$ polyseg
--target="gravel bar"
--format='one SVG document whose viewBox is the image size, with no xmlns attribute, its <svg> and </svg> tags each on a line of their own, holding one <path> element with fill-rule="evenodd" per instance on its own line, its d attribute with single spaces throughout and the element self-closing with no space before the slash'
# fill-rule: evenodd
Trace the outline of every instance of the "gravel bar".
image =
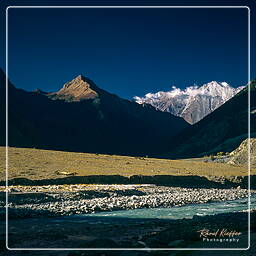
<svg viewBox="0 0 256 256">
<path fill-rule="evenodd" d="M 96 212 L 144 208 L 170 207 L 175 206 L 182 206 L 188 204 L 198 204 L 212 202 L 241 199 L 248 196 L 248 190 L 239 188 L 231 189 L 201 189 L 159 186 L 147 184 L 139 185 L 96 185 L 81 184 L 77 185 L 58 185 L 36 186 L 8 186 L 8 202 L 9 218 L 13 218 L 45 216 L 60 216 L 78 214 L 87 214 Z M 0 215 L 2 219 L 5 214 L 5 187 L 0 187 Z M 254 189 L 251 193 L 256 193 Z"/>
</svg>

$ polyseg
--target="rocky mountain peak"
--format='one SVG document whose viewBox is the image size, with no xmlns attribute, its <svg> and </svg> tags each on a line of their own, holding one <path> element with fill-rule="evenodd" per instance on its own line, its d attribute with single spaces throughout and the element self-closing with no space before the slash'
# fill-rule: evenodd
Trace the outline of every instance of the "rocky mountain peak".
<svg viewBox="0 0 256 256">
<path fill-rule="evenodd" d="M 79 74 L 81 75 L 76 76 L 75 78 L 70 81 L 71 82 L 75 83 L 74 82 L 84 81 L 85 83 L 86 79 L 83 75 Z"/>
<path fill-rule="evenodd" d="M 191 124 L 193 124 L 199 121 L 207 115 L 223 104 L 237 93 L 244 88 L 243 86 L 236 88 L 234 88 L 227 83 L 223 82 L 212 81 L 201 86 L 189 86 L 182 90 L 173 86 L 171 90 L 166 92 L 148 93 L 143 97 L 134 96 L 134 99 L 137 103 L 142 104 L 146 103 L 152 105 L 157 109 L 165 112 L 169 112 L 177 116 L 183 117 L 185 120 Z"/>
<path fill-rule="evenodd" d="M 79 75 L 69 82 L 65 83 L 62 89 L 61 89 L 57 92 L 53 94 L 55 99 L 62 99 L 68 101 L 79 101 L 87 99 L 93 99 L 99 96 L 94 87 L 96 86 L 91 86 L 88 79 L 81 75 Z"/>
<path fill-rule="evenodd" d="M 61 90 L 70 88 L 75 89 L 84 88 L 82 87 L 87 88 L 91 86 L 86 82 L 85 76 L 84 78 L 82 75 L 80 75 L 76 77 L 70 81 L 64 84 L 63 88 Z"/>
</svg>

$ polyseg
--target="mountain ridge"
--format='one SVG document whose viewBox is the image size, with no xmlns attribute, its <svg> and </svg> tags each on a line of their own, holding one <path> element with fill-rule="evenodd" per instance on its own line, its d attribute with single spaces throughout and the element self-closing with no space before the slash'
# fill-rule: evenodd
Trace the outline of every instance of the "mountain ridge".
<svg viewBox="0 0 256 256">
<path fill-rule="evenodd" d="M 97 87 L 92 81 L 86 78 L 86 83 L 90 83 L 90 88 L 97 92 L 97 97 L 79 98 L 81 95 L 74 99 L 68 94 L 61 95 L 62 97 L 53 98 L 54 93 L 28 92 L 24 90 L 15 88 L 9 81 L 9 99 L 8 103 L 9 117 L 9 146 L 26 147 L 33 147 L 37 148 L 79 152 L 101 153 L 127 155 L 151 155 L 157 152 L 167 150 L 164 146 L 166 139 L 174 136 L 183 129 L 189 126 L 182 118 L 173 116 L 172 114 L 155 110 L 152 106 L 142 106 L 133 101 L 126 100 Z M 5 76 L 2 75 L 0 80 L 1 98 L 0 106 L 1 118 L 1 122 L 5 123 Z M 5 131 L 2 125 L 0 132 L 0 144 L 5 146 Z"/>
<path fill-rule="evenodd" d="M 244 88 L 243 86 L 237 87 L 239 88 L 234 88 L 227 83 L 223 82 L 212 81 L 199 87 L 200 86 L 190 86 L 182 90 L 173 86 L 171 91 L 163 92 L 165 91 L 160 91 L 156 93 L 148 93 L 143 97 L 134 96 L 134 99 L 137 103 L 142 104 L 146 103 L 152 105 L 157 109 L 165 112 L 169 112 L 177 116 L 183 117 L 188 123 L 193 124 L 199 121 L 207 115 L 216 109 L 227 101 Z"/>
<path fill-rule="evenodd" d="M 256 128 L 256 80 L 252 80 L 244 89 L 239 92 L 232 98 L 211 113 L 195 124 L 185 129 L 179 134 L 176 137 L 174 141 L 170 142 L 170 151 L 161 157 L 174 158 L 181 158 L 200 157 L 210 153 L 218 153 L 213 149 L 217 149 L 226 143 L 225 148 L 226 152 L 230 152 L 239 146 L 248 132 L 248 92 L 250 89 L 251 106 L 250 114 L 251 122 L 251 134 L 255 136 Z"/>
</svg>

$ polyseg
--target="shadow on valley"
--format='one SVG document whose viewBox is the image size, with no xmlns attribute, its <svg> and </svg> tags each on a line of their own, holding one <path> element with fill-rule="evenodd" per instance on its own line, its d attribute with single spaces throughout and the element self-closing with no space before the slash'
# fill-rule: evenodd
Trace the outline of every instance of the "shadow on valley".
<svg viewBox="0 0 256 256">
<path fill-rule="evenodd" d="M 37 185 L 41 186 L 44 185 L 53 185 L 76 184 L 151 184 L 167 186 L 175 187 L 192 188 L 232 188 L 240 186 L 242 188 L 248 188 L 248 176 L 240 177 L 239 181 L 233 182 L 227 179 L 223 179 L 219 180 L 218 178 L 210 180 L 205 177 L 195 176 L 184 176 L 162 175 L 145 176 L 139 175 L 135 175 L 128 177 L 117 175 L 91 175 L 89 176 L 74 176 L 52 179 L 32 180 L 24 178 L 16 178 L 8 180 L 8 185 L 26 185 L 30 186 Z M 252 174 L 251 179 L 251 187 L 252 189 L 256 188 L 256 176 Z M 3 186 L 5 185 L 5 181 L 0 181 L 0 185 Z"/>
</svg>

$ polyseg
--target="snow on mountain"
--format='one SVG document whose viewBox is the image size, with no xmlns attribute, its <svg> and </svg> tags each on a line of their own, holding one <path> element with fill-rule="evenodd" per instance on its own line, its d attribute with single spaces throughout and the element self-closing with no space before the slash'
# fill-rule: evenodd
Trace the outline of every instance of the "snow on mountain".
<svg viewBox="0 0 256 256">
<path fill-rule="evenodd" d="M 162 91 L 155 93 L 148 93 L 143 97 L 134 96 L 134 100 L 139 104 L 149 104 L 159 110 L 165 112 L 169 112 L 177 116 L 183 117 L 185 120 L 191 124 L 193 124 L 197 122 L 220 106 L 244 88 L 244 85 L 237 88 L 234 88 L 225 82 L 219 82 L 213 81 L 203 85 L 201 87 L 197 86 L 191 86 L 186 88 L 182 90 L 173 86 L 171 90 L 166 92 Z"/>
</svg>

